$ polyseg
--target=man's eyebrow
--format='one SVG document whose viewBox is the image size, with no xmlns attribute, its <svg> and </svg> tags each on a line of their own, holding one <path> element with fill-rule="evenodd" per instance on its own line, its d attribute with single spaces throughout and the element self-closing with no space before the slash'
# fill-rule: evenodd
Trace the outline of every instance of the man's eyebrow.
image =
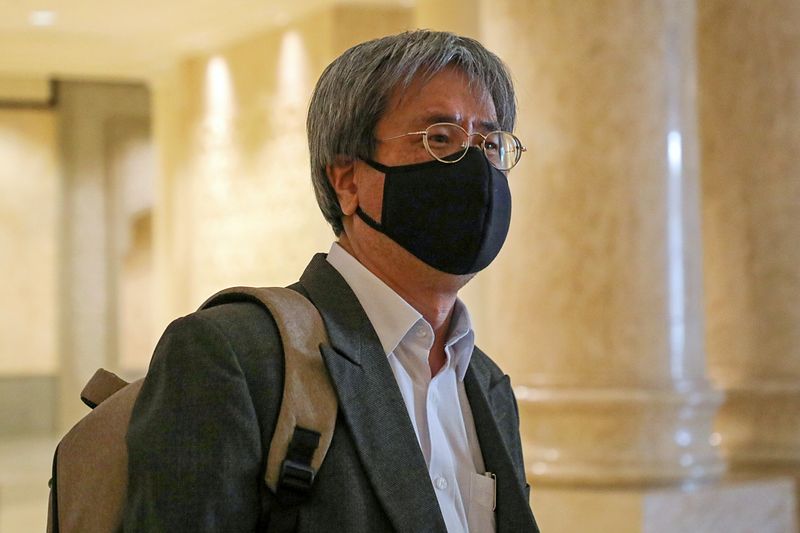
<svg viewBox="0 0 800 533">
<path fill-rule="evenodd" d="M 423 129 L 428 126 L 432 124 L 439 123 L 452 123 L 459 124 L 459 117 L 454 115 L 450 115 L 439 113 L 434 113 L 423 116 L 415 123 Z"/>
<path fill-rule="evenodd" d="M 497 131 L 501 129 L 499 123 L 495 121 L 482 121 L 481 120 L 480 125 L 484 130 L 484 131 L 489 132 Z"/>
</svg>

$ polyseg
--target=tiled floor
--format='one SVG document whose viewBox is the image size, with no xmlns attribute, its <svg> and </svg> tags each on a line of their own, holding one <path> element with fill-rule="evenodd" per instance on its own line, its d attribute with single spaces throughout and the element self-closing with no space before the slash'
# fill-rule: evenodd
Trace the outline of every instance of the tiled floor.
<svg viewBox="0 0 800 533">
<path fill-rule="evenodd" d="M 24 438 L 0 438 L 0 533 L 15 533 L 44 532 L 46 527 L 48 497 L 49 493 L 48 483 L 51 473 L 52 456 L 58 439 L 54 437 L 28 437 Z"/>
</svg>

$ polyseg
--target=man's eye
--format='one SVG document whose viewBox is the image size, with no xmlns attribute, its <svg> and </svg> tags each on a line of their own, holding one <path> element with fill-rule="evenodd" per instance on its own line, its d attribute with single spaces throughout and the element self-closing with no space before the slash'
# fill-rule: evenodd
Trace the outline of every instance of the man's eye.
<svg viewBox="0 0 800 533">
<path fill-rule="evenodd" d="M 486 141 L 484 145 L 486 151 L 496 152 L 499 150 L 499 146 L 495 143 Z"/>
<path fill-rule="evenodd" d="M 443 145 L 447 145 L 451 142 L 449 137 L 445 134 L 437 133 L 438 134 L 428 135 L 428 142 L 432 144 Z"/>
</svg>

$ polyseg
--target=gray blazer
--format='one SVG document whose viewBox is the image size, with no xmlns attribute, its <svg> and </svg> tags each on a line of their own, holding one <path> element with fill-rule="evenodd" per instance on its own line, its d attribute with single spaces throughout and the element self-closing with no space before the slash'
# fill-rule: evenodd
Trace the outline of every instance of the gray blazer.
<svg viewBox="0 0 800 533">
<path fill-rule="evenodd" d="M 273 531 L 287 512 L 266 488 L 263 478 L 268 446 L 276 422 L 283 386 L 283 352 L 274 321 L 262 306 L 234 302 L 194 313 L 172 322 L 158 343 L 126 435 L 129 449 L 129 487 L 123 523 L 124 531 L 204 532 Z M 339 400 L 339 413 L 331 445 L 309 498 L 297 515 L 297 532 L 446 532 L 445 526 L 419 445 L 395 380 L 376 334 L 351 289 L 321 253 L 317 254 L 293 288 L 305 294 L 319 309 L 328 331 L 331 344 L 320 347 Z M 485 354 L 476 348 L 464 381 L 486 468 L 497 475 L 496 531 L 503 533 L 538 532 L 529 504 L 518 430 L 518 414 L 509 379 Z"/>
</svg>

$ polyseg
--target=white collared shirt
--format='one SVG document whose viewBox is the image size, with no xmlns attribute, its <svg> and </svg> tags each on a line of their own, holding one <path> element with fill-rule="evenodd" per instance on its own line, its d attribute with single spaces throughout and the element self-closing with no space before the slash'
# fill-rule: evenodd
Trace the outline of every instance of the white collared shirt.
<svg viewBox="0 0 800 533">
<path fill-rule="evenodd" d="M 377 334 L 395 377 L 428 467 L 430 478 L 449 533 L 495 531 L 493 507 L 494 483 L 484 475 L 484 465 L 472 415 L 463 382 L 474 347 L 474 336 L 468 311 L 461 300 L 456 299 L 445 349 L 446 362 L 437 374 L 431 378 L 428 359 L 434 339 L 433 328 L 422 315 L 340 246 L 334 242 L 327 257 L 328 262 L 340 273 L 355 294 Z"/>
</svg>

